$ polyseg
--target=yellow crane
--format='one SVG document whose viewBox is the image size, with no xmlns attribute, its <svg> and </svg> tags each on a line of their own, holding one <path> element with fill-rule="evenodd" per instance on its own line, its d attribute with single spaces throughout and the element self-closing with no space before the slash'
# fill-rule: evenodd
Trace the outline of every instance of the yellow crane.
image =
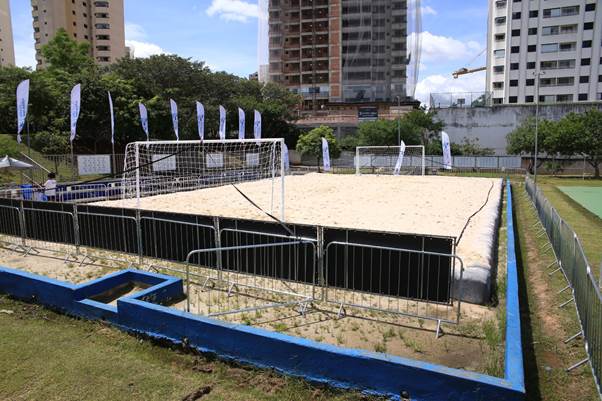
<svg viewBox="0 0 602 401">
<path fill-rule="evenodd" d="M 452 73 L 453 78 L 456 79 L 460 76 L 463 75 L 474 73 L 481 71 L 486 70 L 486 67 L 470 68 L 469 68 L 471 64 L 487 50 L 486 48 L 485 48 L 471 60 L 467 67 L 463 67 L 453 72 Z"/>
</svg>

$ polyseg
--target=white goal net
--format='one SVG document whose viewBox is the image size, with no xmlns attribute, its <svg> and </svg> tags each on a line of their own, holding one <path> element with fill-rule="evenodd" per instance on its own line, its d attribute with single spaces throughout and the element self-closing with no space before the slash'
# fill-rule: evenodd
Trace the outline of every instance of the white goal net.
<svg viewBox="0 0 602 401">
<path fill-rule="evenodd" d="M 403 149 L 399 146 L 364 146 L 356 147 L 356 153 L 354 161 L 356 170 L 356 174 L 410 175 L 425 175 L 425 155 L 424 146 L 416 145 L 406 145 Z"/>
<path fill-rule="evenodd" d="M 134 142 L 127 145 L 123 178 L 123 198 L 136 198 L 139 206 L 140 198 L 163 194 L 180 192 L 260 180 L 266 180 L 266 191 L 271 191 L 271 214 L 278 208 L 282 217 L 284 216 L 284 186 L 285 168 L 282 153 L 284 139 L 240 140 L 171 141 Z"/>
</svg>

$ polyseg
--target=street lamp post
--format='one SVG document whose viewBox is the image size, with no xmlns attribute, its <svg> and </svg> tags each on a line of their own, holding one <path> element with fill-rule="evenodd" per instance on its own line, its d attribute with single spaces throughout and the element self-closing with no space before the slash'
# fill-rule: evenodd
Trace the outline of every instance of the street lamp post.
<svg viewBox="0 0 602 401">
<path fill-rule="evenodd" d="M 397 116 L 397 140 L 398 146 L 401 146 L 400 129 L 400 118 L 399 114 L 400 108 L 400 98 L 401 97 L 397 96 L 396 97 L 398 103 Z"/>
<path fill-rule="evenodd" d="M 535 87 L 536 106 L 535 129 L 535 136 L 534 141 L 535 139 L 534 160 L 534 183 L 537 184 L 537 174 L 538 152 L 538 141 L 539 119 L 539 95 L 540 81 L 540 77 L 546 73 L 537 70 L 534 74 L 536 78 Z"/>
</svg>

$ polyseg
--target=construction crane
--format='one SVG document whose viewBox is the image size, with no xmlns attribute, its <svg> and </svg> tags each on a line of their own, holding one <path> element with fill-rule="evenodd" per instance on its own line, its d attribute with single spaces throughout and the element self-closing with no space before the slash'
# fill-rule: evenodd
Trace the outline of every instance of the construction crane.
<svg viewBox="0 0 602 401">
<path fill-rule="evenodd" d="M 485 48 L 478 54 L 468 63 L 468 67 L 464 67 L 457 70 L 452 73 L 453 78 L 456 79 L 460 76 L 463 75 L 474 73 L 481 71 L 486 70 L 486 67 L 470 68 L 469 68 L 471 64 L 487 50 L 486 48 Z"/>
</svg>

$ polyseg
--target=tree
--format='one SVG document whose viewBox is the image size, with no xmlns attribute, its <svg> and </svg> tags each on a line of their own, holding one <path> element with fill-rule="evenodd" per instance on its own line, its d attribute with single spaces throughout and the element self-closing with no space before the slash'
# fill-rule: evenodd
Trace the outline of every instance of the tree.
<svg viewBox="0 0 602 401">
<path fill-rule="evenodd" d="M 594 174 L 595 178 L 600 178 L 600 165 L 602 162 L 602 111 L 591 109 L 584 113 L 579 115 L 580 119 L 580 124 L 577 129 L 581 129 L 579 135 L 575 135 L 574 146 L 575 152 L 583 155 L 587 163 L 591 165 L 594 170 Z"/>
<path fill-rule="evenodd" d="M 94 60 L 89 55 L 90 44 L 87 42 L 78 42 L 70 38 L 65 29 L 60 28 L 52 39 L 47 44 L 42 46 L 41 51 L 43 57 L 51 69 L 60 69 L 69 73 L 75 74 L 84 69 L 95 68 Z"/>
<path fill-rule="evenodd" d="M 346 146 L 378 146 L 398 146 L 398 123 L 400 136 L 406 145 L 413 145 L 420 144 L 421 139 L 420 132 L 420 128 L 414 125 L 409 121 L 403 117 L 397 120 L 380 120 L 363 122 L 359 124 L 356 136 L 352 140 L 348 140 Z"/>
<path fill-rule="evenodd" d="M 444 129 L 444 123 L 436 118 L 436 113 L 432 110 L 427 111 L 423 108 L 419 108 L 421 109 L 413 110 L 403 116 L 403 119 L 416 128 L 421 136 L 421 145 L 427 146 L 429 142 L 437 137 L 438 133 Z"/>
<path fill-rule="evenodd" d="M 332 128 L 325 126 L 322 126 L 315 128 L 308 132 L 300 135 L 299 139 L 296 146 L 296 150 L 303 155 L 315 156 L 319 172 L 322 159 L 322 137 L 327 140 L 329 147 L 329 153 L 332 158 L 337 158 L 340 156 L 341 150 L 333 133 Z"/>
</svg>

